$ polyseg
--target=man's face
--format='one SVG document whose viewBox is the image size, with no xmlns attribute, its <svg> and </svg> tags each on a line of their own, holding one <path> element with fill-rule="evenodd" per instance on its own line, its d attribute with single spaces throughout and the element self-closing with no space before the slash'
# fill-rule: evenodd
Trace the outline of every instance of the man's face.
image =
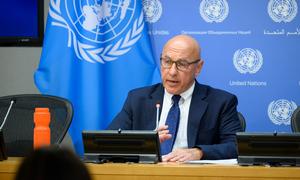
<svg viewBox="0 0 300 180">
<path fill-rule="evenodd" d="M 165 69 L 163 65 L 161 65 L 161 69 L 162 81 L 165 88 L 170 94 L 180 94 L 188 89 L 193 83 L 196 76 L 200 73 L 203 63 L 202 59 L 200 62 L 194 63 L 189 65 L 187 69 L 183 70 L 178 70 L 175 63 L 172 64 L 170 68 L 166 68 Z M 165 46 L 161 56 L 163 61 L 165 59 L 171 60 L 176 62 L 184 60 L 190 63 L 193 62 L 199 58 L 195 53 L 192 53 L 190 49 L 186 45 L 178 43 L 172 43 L 174 44 L 169 44 Z"/>
</svg>

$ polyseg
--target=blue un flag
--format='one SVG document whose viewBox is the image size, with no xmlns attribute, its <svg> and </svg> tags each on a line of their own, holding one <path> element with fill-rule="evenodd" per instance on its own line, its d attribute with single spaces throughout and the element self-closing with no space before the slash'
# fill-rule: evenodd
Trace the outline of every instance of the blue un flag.
<svg viewBox="0 0 300 180">
<path fill-rule="evenodd" d="M 134 88 L 151 84 L 159 81 L 159 70 L 151 51 L 151 46 L 147 31 L 142 8 L 142 1 L 138 0 L 71 0 L 66 1 L 56 0 L 50 0 L 50 4 L 43 49 L 39 66 L 34 75 L 35 83 L 41 93 L 60 96 L 68 99 L 72 102 L 74 109 L 74 117 L 69 132 L 73 140 L 77 153 L 82 154 L 83 152 L 81 134 L 82 130 L 94 130 L 106 128 L 115 115 L 121 108 L 129 90 Z"/>
</svg>

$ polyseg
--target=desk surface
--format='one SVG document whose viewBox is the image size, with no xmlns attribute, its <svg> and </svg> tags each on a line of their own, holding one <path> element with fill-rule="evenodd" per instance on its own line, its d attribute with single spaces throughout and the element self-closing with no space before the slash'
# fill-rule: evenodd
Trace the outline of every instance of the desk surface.
<svg viewBox="0 0 300 180">
<path fill-rule="evenodd" d="M 152 164 L 126 164 L 109 163 L 105 164 L 86 164 L 94 180 L 106 179 L 111 180 L 135 180 L 139 179 L 144 180 L 178 180 L 183 179 L 187 180 L 206 179 L 212 180 L 215 179 L 222 180 L 241 179 L 245 180 L 262 179 L 266 180 L 275 179 L 279 180 L 280 179 L 300 179 L 300 167 L 269 167 L 255 166 L 243 167 L 236 165 L 211 165 L 189 164 L 168 163 Z M 0 180 L 8 180 L 13 179 L 20 161 L 20 158 L 9 158 L 8 160 L 0 162 Z"/>
</svg>

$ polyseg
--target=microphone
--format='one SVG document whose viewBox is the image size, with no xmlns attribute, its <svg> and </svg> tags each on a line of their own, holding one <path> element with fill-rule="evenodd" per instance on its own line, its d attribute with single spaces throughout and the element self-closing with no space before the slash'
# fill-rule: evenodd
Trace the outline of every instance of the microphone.
<svg viewBox="0 0 300 180">
<path fill-rule="evenodd" d="M 13 98 L 10 102 L 10 104 L 5 116 L 3 121 L 0 127 L 0 132 L 2 130 L 3 126 L 4 126 L 8 116 L 14 103 L 15 103 L 15 101 Z"/>
<path fill-rule="evenodd" d="M 159 114 L 160 104 L 158 101 L 156 104 L 156 126 L 155 130 L 157 130 L 159 125 Z"/>
</svg>

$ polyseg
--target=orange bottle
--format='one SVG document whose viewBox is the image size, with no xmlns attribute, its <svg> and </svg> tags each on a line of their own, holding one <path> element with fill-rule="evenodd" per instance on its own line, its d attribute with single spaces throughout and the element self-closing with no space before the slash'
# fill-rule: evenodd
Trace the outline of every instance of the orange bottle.
<svg viewBox="0 0 300 180">
<path fill-rule="evenodd" d="M 35 108 L 34 117 L 34 123 L 35 125 L 34 130 L 34 134 L 33 145 L 34 149 L 44 146 L 49 146 L 50 144 L 50 130 L 49 126 L 50 122 L 50 115 L 49 108 Z"/>
</svg>

